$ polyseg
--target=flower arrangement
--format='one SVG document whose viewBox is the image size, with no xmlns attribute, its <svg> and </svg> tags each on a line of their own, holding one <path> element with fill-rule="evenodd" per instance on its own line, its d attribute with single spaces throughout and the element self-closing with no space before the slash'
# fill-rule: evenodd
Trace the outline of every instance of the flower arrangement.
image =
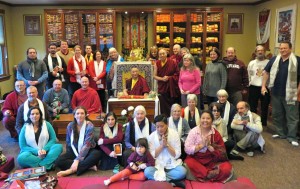
<svg viewBox="0 0 300 189">
<path fill-rule="evenodd" d="M 132 119 L 133 121 L 133 114 L 134 108 L 133 106 L 129 106 L 127 109 L 123 109 L 121 112 L 121 117 L 118 118 L 118 122 L 122 124 L 125 124 L 126 127 L 126 123 L 131 121 Z"/>
<path fill-rule="evenodd" d="M 156 98 L 156 96 L 160 95 L 156 93 L 158 92 L 152 91 L 150 91 L 148 95 L 148 98 L 154 98 L 152 99 Z"/>
</svg>

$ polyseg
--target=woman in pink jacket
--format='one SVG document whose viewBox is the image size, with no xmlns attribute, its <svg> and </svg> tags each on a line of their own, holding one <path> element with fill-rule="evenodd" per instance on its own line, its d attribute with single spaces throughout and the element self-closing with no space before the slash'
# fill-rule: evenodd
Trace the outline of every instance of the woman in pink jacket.
<svg viewBox="0 0 300 189">
<path fill-rule="evenodd" d="M 181 95 L 181 103 L 183 108 L 187 106 L 187 95 L 190 94 L 194 94 L 197 96 L 198 100 L 198 104 L 197 106 L 199 110 L 201 108 L 199 107 L 200 101 L 200 95 L 201 77 L 200 70 L 197 66 L 196 68 L 194 57 L 190 54 L 186 54 L 183 58 L 183 65 L 180 71 L 179 82 L 178 84 L 180 89 Z"/>
</svg>

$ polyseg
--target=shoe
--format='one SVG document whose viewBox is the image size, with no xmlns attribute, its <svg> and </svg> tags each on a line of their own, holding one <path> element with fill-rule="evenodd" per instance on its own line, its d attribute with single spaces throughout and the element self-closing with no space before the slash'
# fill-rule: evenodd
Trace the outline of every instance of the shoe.
<svg viewBox="0 0 300 189">
<path fill-rule="evenodd" d="M 118 164 L 114 167 L 113 172 L 115 174 L 119 173 L 120 167 L 120 165 Z"/>
<path fill-rule="evenodd" d="M 248 153 L 247 151 L 247 155 L 250 157 L 253 157 L 254 156 L 254 152 L 253 151 L 249 151 Z"/>
<path fill-rule="evenodd" d="M 236 150 L 234 149 L 229 153 L 233 155 L 238 155 L 240 153 Z"/>
<path fill-rule="evenodd" d="M 171 180 L 170 183 L 174 186 L 185 189 L 186 185 L 185 187 L 185 183 L 184 180 Z"/>
<path fill-rule="evenodd" d="M 283 139 L 287 138 L 285 136 L 281 136 L 277 134 L 272 135 L 272 138 L 275 139 L 278 138 Z"/>
<path fill-rule="evenodd" d="M 109 185 L 111 181 L 109 180 L 111 179 L 106 179 L 108 180 L 104 180 L 104 185 L 107 186 Z"/>
<path fill-rule="evenodd" d="M 243 161 L 244 159 L 244 157 L 236 154 L 231 153 L 228 155 L 228 159 L 231 160 L 239 160 Z"/>
<path fill-rule="evenodd" d="M 297 141 L 293 141 L 291 142 L 292 146 L 296 146 L 295 147 L 299 146 L 299 143 Z"/>
</svg>

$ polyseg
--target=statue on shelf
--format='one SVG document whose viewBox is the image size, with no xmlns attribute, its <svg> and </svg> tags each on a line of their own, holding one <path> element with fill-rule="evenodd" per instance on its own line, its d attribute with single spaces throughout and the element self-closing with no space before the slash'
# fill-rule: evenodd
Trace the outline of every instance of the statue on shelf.
<svg viewBox="0 0 300 189">
<path fill-rule="evenodd" d="M 135 61 L 144 60 L 145 58 L 143 56 L 143 48 L 137 46 L 137 41 L 135 41 L 137 40 L 133 41 L 133 47 L 130 52 L 130 54 L 128 58 L 128 61 Z"/>
</svg>

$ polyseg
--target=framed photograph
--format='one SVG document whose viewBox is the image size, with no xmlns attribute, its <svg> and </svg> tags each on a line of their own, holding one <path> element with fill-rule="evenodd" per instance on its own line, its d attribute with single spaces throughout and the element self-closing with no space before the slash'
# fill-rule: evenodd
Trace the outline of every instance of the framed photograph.
<svg viewBox="0 0 300 189">
<path fill-rule="evenodd" d="M 24 34 L 27 35 L 42 35 L 42 28 L 41 19 L 41 15 L 23 15 L 24 23 Z"/>
<path fill-rule="evenodd" d="M 276 25 L 275 32 L 275 46 L 278 47 L 281 42 L 287 41 L 292 43 L 294 48 L 295 33 L 296 25 L 296 8 L 297 8 L 296 4 L 293 5 L 281 8 L 276 10 L 276 17 L 275 22 L 276 20 L 275 27 Z"/>
<path fill-rule="evenodd" d="M 230 34 L 242 34 L 243 32 L 243 13 L 228 13 L 228 18 L 227 33 Z"/>
</svg>

